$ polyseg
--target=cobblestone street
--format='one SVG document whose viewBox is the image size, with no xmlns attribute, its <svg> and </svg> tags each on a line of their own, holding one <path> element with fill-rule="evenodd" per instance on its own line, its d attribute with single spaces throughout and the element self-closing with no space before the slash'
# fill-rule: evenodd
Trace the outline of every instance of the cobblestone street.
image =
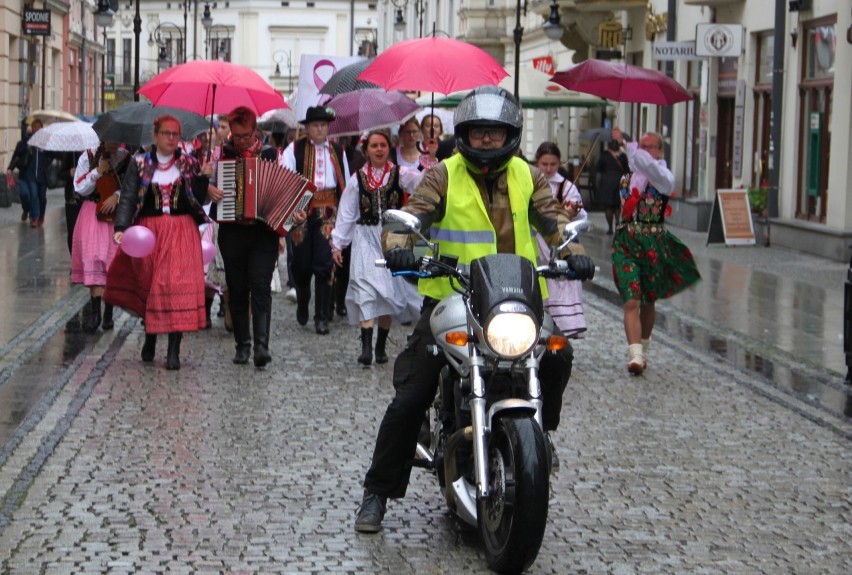
<svg viewBox="0 0 852 575">
<path fill-rule="evenodd" d="M 294 323 L 295 307 L 280 295 L 275 297 L 272 345 L 274 363 L 265 371 L 231 364 L 232 340 L 216 319 L 213 330 L 186 335 L 180 372 L 164 370 L 165 341 L 160 341 L 154 367 L 138 360 L 144 332 L 137 321 L 121 313 L 114 331 L 91 337 L 59 383 L 0 453 L 0 570 L 3 574 L 122 573 L 415 573 L 422 574 L 487 573 L 477 533 L 459 527 L 446 511 L 440 493 L 428 472 L 415 470 L 407 498 L 390 502 L 384 531 L 374 536 L 357 535 L 352 525 L 379 420 L 391 396 L 390 366 L 357 367 L 357 330 L 336 320 L 328 337 Z M 624 370 L 620 309 L 590 293 L 585 301 L 590 333 L 575 345 L 575 367 L 556 440 L 562 467 L 553 477 L 549 524 L 542 549 L 529 573 L 801 573 L 844 574 L 852 572 L 852 485 L 848 419 L 832 418 L 779 393 L 772 385 L 667 336 L 655 333 L 649 371 L 637 379 Z M 391 333 L 391 354 L 398 352 L 407 328 L 395 327 Z"/>
</svg>

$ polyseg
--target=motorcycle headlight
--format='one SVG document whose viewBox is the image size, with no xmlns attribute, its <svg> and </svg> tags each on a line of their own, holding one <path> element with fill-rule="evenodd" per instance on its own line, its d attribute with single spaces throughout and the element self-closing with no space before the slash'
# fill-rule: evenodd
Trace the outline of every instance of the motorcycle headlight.
<svg viewBox="0 0 852 575">
<path fill-rule="evenodd" d="M 502 356 L 512 358 L 521 357 L 530 351 L 538 342 L 538 327 L 533 317 L 529 313 L 511 312 L 499 312 L 491 316 L 484 327 L 484 332 L 487 345 L 495 352 Z"/>
</svg>

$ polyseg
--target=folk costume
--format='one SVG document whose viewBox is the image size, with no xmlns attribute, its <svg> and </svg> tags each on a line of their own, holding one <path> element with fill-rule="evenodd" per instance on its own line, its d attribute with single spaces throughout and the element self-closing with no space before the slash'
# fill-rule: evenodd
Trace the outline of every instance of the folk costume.
<svg viewBox="0 0 852 575">
<path fill-rule="evenodd" d="M 348 177 L 348 169 L 346 156 L 341 146 L 326 141 L 321 144 L 315 144 L 306 138 L 291 143 L 281 155 L 281 166 L 299 173 L 313 182 L 317 188 L 310 205 L 306 222 L 293 228 L 290 234 L 293 248 L 292 270 L 297 294 L 297 320 L 300 325 L 307 324 L 311 277 L 313 276 L 315 285 L 315 326 L 317 334 L 327 334 L 330 318 L 331 296 L 334 266 L 329 241 L 335 225 L 338 204 Z M 310 107 L 302 123 L 307 124 L 315 121 L 330 122 L 334 120 L 333 111 L 322 107 Z"/>
<path fill-rule="evenodd" d="M 547 310 L 556 324 L 566 337 L 579 338 L 587 329 L 587 325 L 583 311 L 583 299 L 582 282 L 578 280 L 546 279 L 548 296 L 544 303 Z M 556 172 L 549 181 L 554 197 L 566 209 L 570 206 L 579 207 L 577 214 L 572 221 L 588 219 L 588 214 L 582 206 L 582 197 L 575 185 Z M 539 261 L 542 265 L 549 261 L 550 247 L 540 234 L 536 234 L 536 241 L 538 245 Z"/>
<path fill-rule="evenodd" d="M 178 149 L 172 156 L 163 156 L 153 149 L 134 155 L 125 177 L 114 222 L 114 230 L 121 233 L 134 224 L 146 227 L 154 233 L 156 242 L 153 252 L 145 257 L 133 258 L 119 248 L 108 272 L 104 301 L 134 313 L 144 319 L 146 339 L 142 352 L 142 361 L 153 361 L 157 334 L 169 333 L 167 369 L 180 369 L 179 352 L 183 332 L 202 330 L 206 323 L 202 254 L 197 226 L 209 220 L 202 207 L 207 196 L 208 178 L 200 174 L 198 160 Z"/>
<path fill-rule="evenodd" d="M 279 237 L 274 230 L 257 220 L 245 220 L 237 222 L 220 222 L 218 229 L 218 243 L 224 265 L 229 307 L 236 349 L 234 363 L 246 365 L 254 341 L 254 363 L 256 367 L 263 367 L 272 360 L 269 351 L 272 299 L 271 284 L 278 257 Z M 276 148 L 258 142 L 242 152 L 235 147 L 232 139 L 222 146 L 222 159 L 230 159 L 259 157 L 269 161 L 276 161 L 278 156 Z"/>
<path fill-rule="evenodd" d="M 622 222 L 613 235 L 612 252 L 613 279 L 625 305 L 625 328 L 628 338 L 628 371 L 635 375 L 641 374 L 646 368 L 654 315 L 653 308 L 657 299 L 672 297 L 700 280 L 700 275 L 689 248 L 666 229 L 664 224 L 670 196 L 674 188 L 674 178 L 663 159 L 656 159 L 645 150 L 639 149 L 637 142 L 626 144 L 632 175 L 623 179 L 622 196 Z M 642 325 L 641 313 L 646 307 L 651 310 L 649 325 Z M 629 309 L 631 300 L 639 300 L 638 310 Z M 635 331 L 637 318 L 642 337 L 637 339 Z"/>
<path fill-rule="evenodd" d="M 119 149 L 109 159 L 111 168 L 103 174 L 98 173 L 97 167 L 105 153 L 102 145 L 95 150 L 89 150 L 79 156 L 73 182 L 75 193 L 83 199 L 73 231 L 71 255 L 71 278 L 73 283 L 82 284 L 90 288 L 103 287 L 107 284 L 107 273 L 118 247 L 113 241 L 115 212 L 106 215 L 98 210 L 102 201 L 115 193 L 120 194 L 121 185 L 131 161 L 131 154 L 125 149 Z M 90 303 L 91 311 L 82 327 L 84 332 L 93 333 L 102 325 L 105 331 L 113 328 L 113 306 L 107 303 L 101 316 L 101 296 L 92 295 Z"/>
<path fill-rule="evenodd" d="M 383 170 L 374 168 L 368 163 L 351 176 L 341 198 L 336 224 L 332 234 L 333 249 L 342 250 L 351 245 L 350 268 L 352 272 L 346 298 L 349 321 L 351 325 L 389 315 L 401 322 L 412 321 L 418 317 L 422 301 L 415 288 L 401 277 L 395 277 L 386 269 L 376 267 L 375 260 L 384 258 L 381 245 L 382 214 L 389 209 L 399 209 L 403 206 L 405 191 L 412 192 L 421 179 L 422 173 L 414 169 L 397 166 L 387 161 Z M 381 358 L 386 358 L 385 345 L 389 330 L 379 327 L 376 348 L 377 362 Z M 366 357 L 366 351 L 372 352 L 372 328 L 361 328 L 363 353 Z"/>
</svg>

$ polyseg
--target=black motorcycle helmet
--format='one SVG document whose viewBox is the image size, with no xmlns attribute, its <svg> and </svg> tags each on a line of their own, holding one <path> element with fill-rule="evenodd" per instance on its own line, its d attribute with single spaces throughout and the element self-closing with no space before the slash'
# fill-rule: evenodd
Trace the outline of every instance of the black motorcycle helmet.
<svg viewBox="0 0 852 575">
<path fill-rule="evenodd" d="M 522 110 L 516 98 L 504 89 L 494 86 L 483 86 L 475 89 L 461 101 L 454 115 L 454 132 L 456 137 L 458 150 L 467 161 L 483 172 L 489 172 L 501 168 L 514 156 L 520 145 L 523 122 Z M 505 127 L 507 134 L 505 143 L 500 149 L 480 150 L 471 147 L 468 134 L 471 127 L 498 127 Z"/>
</svg>

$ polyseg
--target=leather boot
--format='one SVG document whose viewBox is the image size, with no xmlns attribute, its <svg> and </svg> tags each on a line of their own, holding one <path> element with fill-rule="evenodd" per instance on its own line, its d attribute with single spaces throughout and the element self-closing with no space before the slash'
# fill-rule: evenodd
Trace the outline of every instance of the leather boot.
<svg viewBox="0 0 852 575">
<path fill-rule="evenodd" d="M 168 334 L 168 347 L 166 365 L 166 370 L 180 370 L 180 347 L 182 336 L 182 332 L 173 332 Z"/>
<path fill-rule="evenodd" d="M 373 328 L 361 328 L 361 353 L 358 358 L 357 362 L 368 367 L 372 362 L 372 344 Z"/>
<path fill-rule="evenodd" d="M 346 293 L 348 285 L 339 279 L 336 282 L 335 294 L 336 310 L 337 315 L 341 317 L 345 317 L 349 314 L 345 303 Z"/>
<path fill-rule="evenodd" d="M 104 306 L 102 321 L 101 326 L 104 331 L 108 331 L 113 329 L 114 325 L 113 315 L 114 307 L 110 304 L 105 303 Z"/>
<path fill-rule="evenodd" d="M 95 333 L 100 325 L 101 323 L 101 305 L 102 297 L 91 297 L 90 302 L 90 313 L 84 322 L 82 328 L 85 333 Z"/>
<path fill-rule="evenodd" d="M 145 334 L 145 340 L 141 353 L 141 358 L 143 362 L 152 362 L 155 356 L 155 350 L 157 338 L 157 334 Z"/>
<path fill-rule="evenodd" d="M 268 350 L 270 326 L 270 314 L 268 312 L 254 314 L 252 318 L 254 342 L 254 365 L 258 368 L 264 368 L 272 359 Z"/>
<path fill-rule="evenodd" d="M 205 303 L 206 323 L 204 329 L 206 330 L 211 329 L 212 326 L 211 313 L 213 301 L 214 301 L 212 297 L 205 299 Z"/>
<path fill-rule="evenodd" d="M 328 320 L 330 293 L 331 286 L 327 283 L 323 281 L 315 281 L 315 322 L 316 334 L 325 335 L 329 333 Z"/>
<path fill-rule="evenodd" d="M 386 353 L 386 344 L 389 333 L 390 330 L 379 327 L 378 329 L 375 350 L 375 359 L 377 364 L 384 364 L 388 362 L 388 357 Z"/>
<path fill-rule="evenodd" d="M 310 280 L 306 283 L 296 285 L 297 305 L 296 318 L 299 325 L 307 325 L 309 314 L 309 305 L 311 296 L 310 291 Z"/>
<path fill-rule="evenodd" d="M 233 316 L 233 329 L 236 346 L 236 352 L 232 363 L 243 365 L 248 363 L 251 351 L 251 334 L 248 313 Z"/>
<path fill-rule="evenodd" d="M 223 292 L 222 296 L 222 304 L 224 308 L 224 326 L 227 332 L 233 332 L 234 329 L 233 324 L 233 320 L 230 309 L 228 294 L 227 292 Z"/>
</svg>

